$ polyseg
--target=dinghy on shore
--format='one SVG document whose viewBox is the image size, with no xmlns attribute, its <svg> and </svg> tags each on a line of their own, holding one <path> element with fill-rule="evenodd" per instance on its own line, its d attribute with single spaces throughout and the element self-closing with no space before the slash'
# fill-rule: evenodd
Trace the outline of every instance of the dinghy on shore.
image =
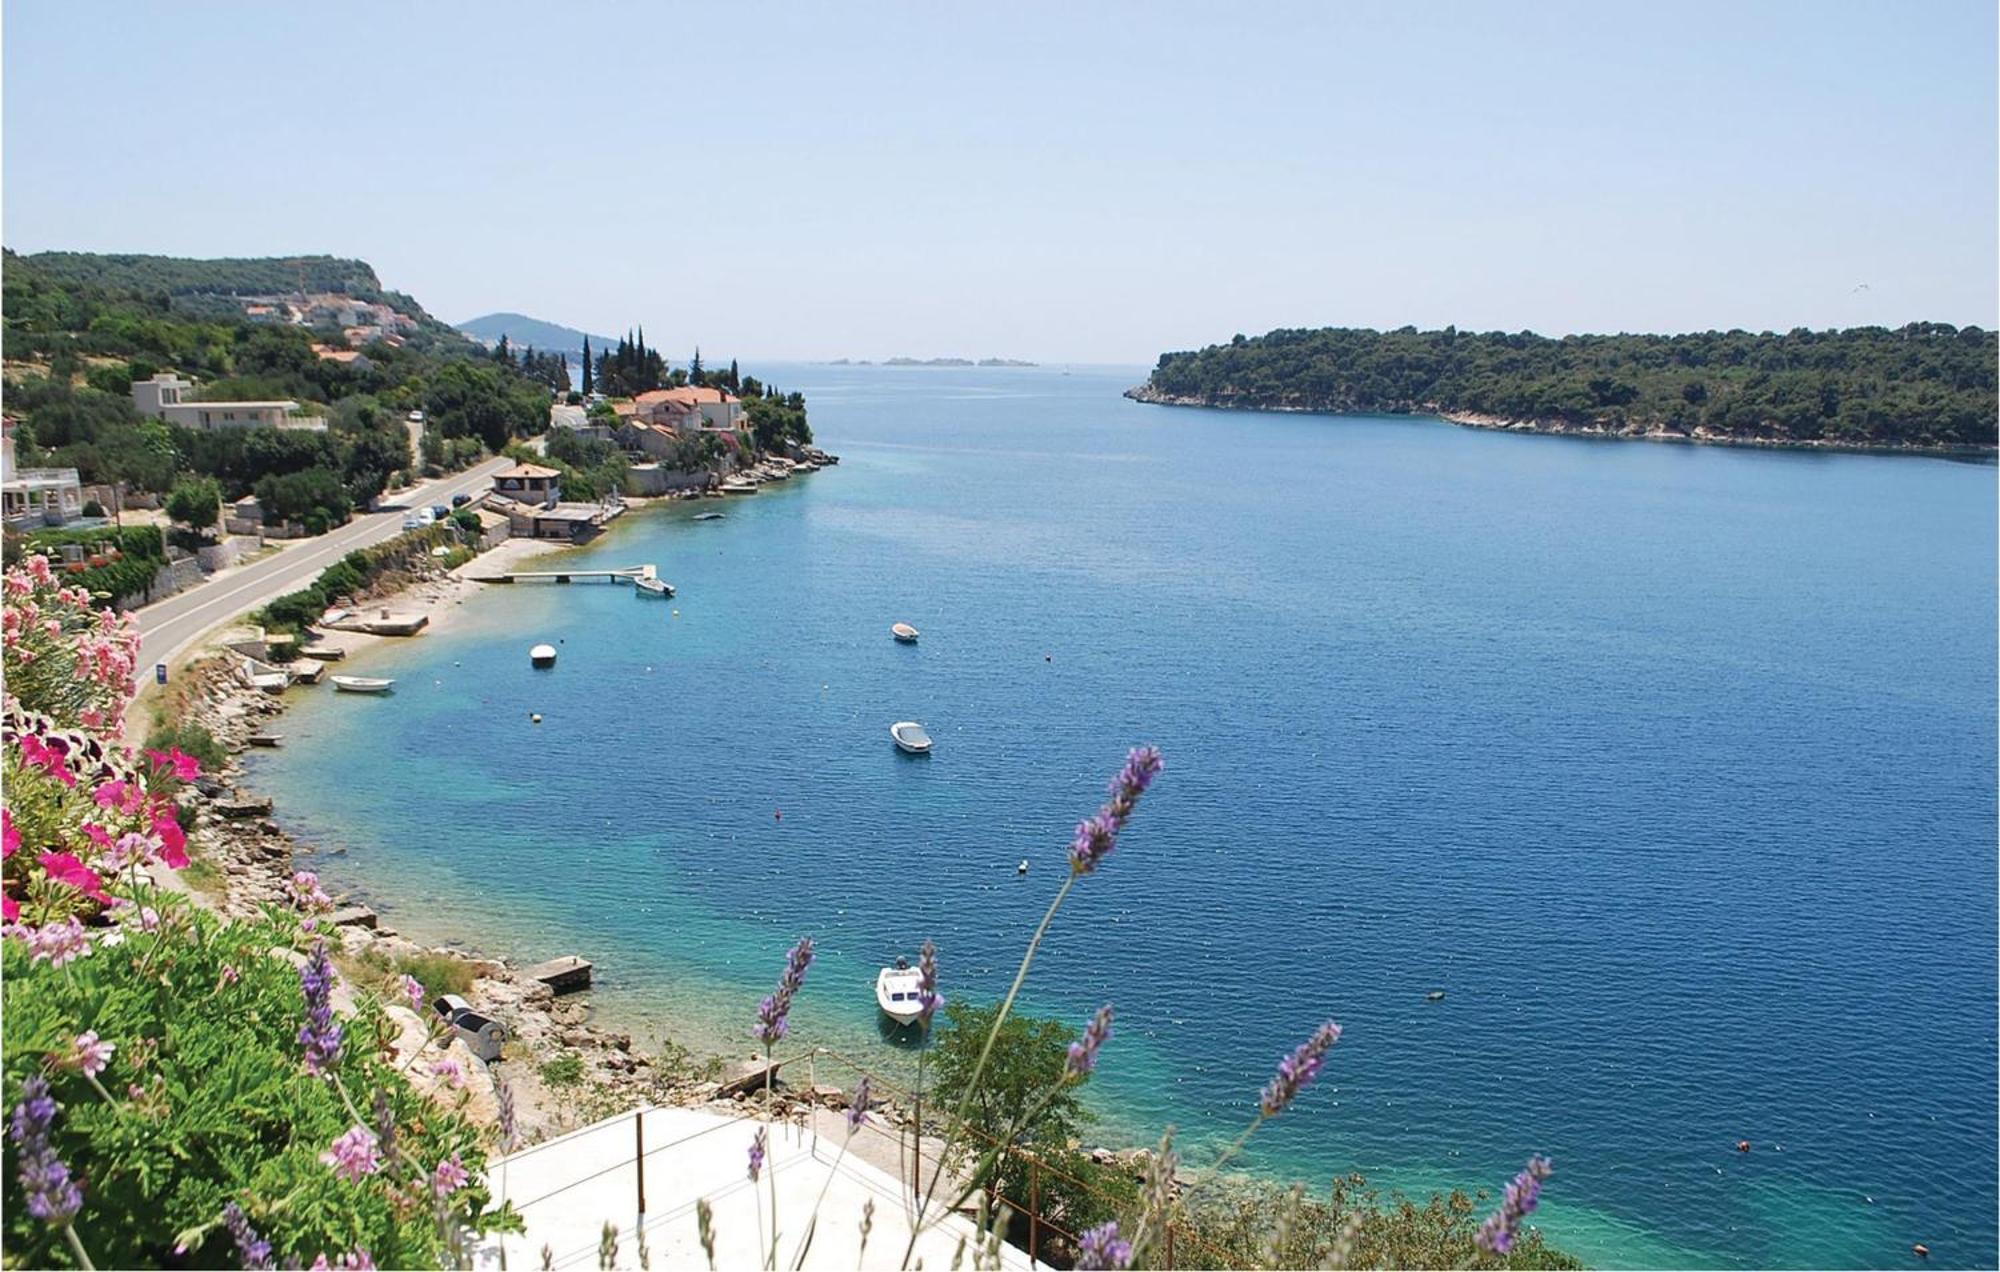
<svg viewBox="0 0 2000 1272">
<path fill-rule="evenodd" d="M 932 740 L 921 724 L 912 720 L 894 723 L 890 728 L 890 733 L 896 746 L 904 752 L 914 754 L 928 754 L 932 748 Z"/>
</svg>

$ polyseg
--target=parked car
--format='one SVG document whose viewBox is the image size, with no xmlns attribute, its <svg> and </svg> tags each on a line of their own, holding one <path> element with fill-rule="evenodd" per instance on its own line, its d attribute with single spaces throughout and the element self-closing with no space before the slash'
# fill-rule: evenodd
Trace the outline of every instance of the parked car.
<svg viewBox="0 0 2000 1272">
<path fill-rule="evenodd" d="M 421 410 L 413 410 L 408 413 L 407 418 L 409 422 L 421 424 L 425 422 L 425 413 Z"/>
<path fill-rule="evenodd" d="M 432 521 L 443 521 L 449 516 L 450 510 L 443 504 L 431 506 L 428 510 Z"/>
<path fill-rule="evenodd" d="M 427 524 L 423 518 L 413 512 L 405 516 L 402 522 L 402 529 L 406 531 L 421 529 Z"/>
<path fill-rule="evenodd" d="M 454 496 L 451 501 L 452 508 L 457 508 L 462 507 L 471 501 L 471 497 L 469 494 L 461 493 Z"/>
</svg>

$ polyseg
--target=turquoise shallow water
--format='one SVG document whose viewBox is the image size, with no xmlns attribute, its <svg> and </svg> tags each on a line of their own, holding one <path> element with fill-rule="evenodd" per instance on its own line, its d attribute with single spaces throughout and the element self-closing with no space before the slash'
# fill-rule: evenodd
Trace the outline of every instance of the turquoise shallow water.
<svg viewBox="0 0 2000 1272">
<path fill-rule="evenodd" d="M 1094 1095 L 1109 1134 L 1151 1138 L 1169 1121 L 1200 1142 L 1240 1127 L 1275 1059 L 1329 1014 L 1347 1027 L 1319 1088 L 1259 1137 L 1255 1165 L 1313 1178 L 1355 1168 L 1394 1185 L 1499 1184 L 1534 1150 L 1557 1159 L 1545 1224 L 1556 1241 L 1606 1265 L 1863 1266 L 1899 1263 L 1922 1240 L 1942 1267 L 1995 1262 L 1995 473 L 1991 466 L 1493 435 L 1422 420 L 1249 415 L 1138 406 L 1117 397 L 1140 371 L 953 371 L 783 367 L 842 467 L 722 506 L 727 521 L 695 524 L 685 504 L 629 517 L 577 563 L 656 562 L 682 592 L 666 605 L 611 587 L 491 589 L 445 631 L 372 655 L 364 665 L 400 679 L 390 699 L 297 694 L 285 750 L 255 757 L 253 777 L 305 837 L 347 852 L 318 859 L 334 882 L 378 898 L 400 928 L 528 959 L 579 950 L 599 961 L 601 1012 L 735 1051 L 797 933 L 822 941 L 797 1034 L 893 1064 L 873 1021 L 872 969 L 933 935 L 953 990 L 999 993 L 1060 874 L 1064 843 L 1132 742 L 1159 743 L 1169 764 L 1111 865 L 1077 892 L 1029 986 L 1032 1008 L 1082 1018 L 1110 997 L 1121 1022 Z M 920 718 L 939 742 L 927 761 L 895 754 L 885 729 Z M 529 670 L 527 644 L 561 641 L 554 672 Z M 887 639 L 897 618 L 924 630 L 914 649 Z"/>
</svg>

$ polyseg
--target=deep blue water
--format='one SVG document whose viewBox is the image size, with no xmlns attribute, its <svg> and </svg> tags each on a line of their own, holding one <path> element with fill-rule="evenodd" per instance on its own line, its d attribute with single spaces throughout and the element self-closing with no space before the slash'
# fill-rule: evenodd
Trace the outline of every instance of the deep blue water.
<svg viewBox="0 0 2000 1272">
<path fill-rule="evenodd" d="M 1161 745 L 1168 765 L 1109 866 L 1077 890 L 1030 981 L 1031 1008 L 1075 1019 L 1113 998 L 1120 1024 L 1094 1092 L 1109 1135 L 1151 1139 L 1169 1121 L 1197 1144 L 1235 1132 L 1277 1057 L 1329 1015 L 1347 1028 L 1319 1086 L 1256 1140 L 1256 1166 L 1316 1178 L 1356 1168 L 1392 1185 L 1499 1184 L 1536 1150 L 1557 1160 L 1543 1215 L 1552 1239 L 1604 1264 L 1899 1265 L 1920 1240 L 1945 1267 L 1996 1261 L 1995 469 L 1926 459 L 1790 454 L 1488 434 L 1424 420 L 1252 415 L 1139 406 L 1117 396 L 1142 373 L 782 368 L 842 466 L 727 505 L 715 524 L 681 504 L 630 517 L 579 561 L 659 564 L 681 596 L 661 604 L 613 587 L 490 589 L 449 628 L 366 660 L 401 683 L 382 701 L 297 693 L 287 750 L 257 757 L 255 777 L 296 829 L 347 854 L 320 858 L 331 879 L 386 901 L 398 927 L 527 959 L 580 950 L 599 962 L 598 1010 L 734 1051 L 797 933 L 822 941 L 796 1035 L 891 1063 L 873 1022 L 872 969 L 934 936 L 952 990 L 997 994 L 1061 874 L 1066 837 L 1133 742 Z M 895 754 L 886 726 L 920 718 L 939 743 L 927 761 Z M 529 670 L 527 644 L 561 641 L 554 672 Z M 914 649 L 887 639 L 898 618 L 924 630 Z"/>
</svg>

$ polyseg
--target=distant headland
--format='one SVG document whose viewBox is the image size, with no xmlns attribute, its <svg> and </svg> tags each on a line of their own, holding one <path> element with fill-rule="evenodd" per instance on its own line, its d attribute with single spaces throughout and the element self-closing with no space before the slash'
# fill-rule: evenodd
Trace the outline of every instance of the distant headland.
<svg viewBox="0 0 2000 1272">
<path fill-rule="evenodd" d="M 1031 368 L 1039 366 L 1036 362 L 996 357 L 989 357 L 976 360 L 956 357 L 939 357 L 922 359 L 900 356 L 887 359 L 878 363 L 865 359 L 836 359 L 824 365 L 843 366 L 929 367 L 966 368 L 977 367 L 998 368 Z"/>
<path fill-rule="evenodd" d="M 1744 445 L 1991 455 L 1995 450 L 2000 393 L 1996 393 L 1996 334 L 1979 328 L 1919 322 L 1902 327 L 1777 333 L 1705 332 L 1681 335 L 1586 335 L 1550 338 L 1528 333 L 1344 329 L 1288 329 L 1161 357 L 1147 381 L 1125 395 L 1149 403 L 1274 411 L 1432 415 L 1466 426 L 1517 431 Z"/>
</svg>

